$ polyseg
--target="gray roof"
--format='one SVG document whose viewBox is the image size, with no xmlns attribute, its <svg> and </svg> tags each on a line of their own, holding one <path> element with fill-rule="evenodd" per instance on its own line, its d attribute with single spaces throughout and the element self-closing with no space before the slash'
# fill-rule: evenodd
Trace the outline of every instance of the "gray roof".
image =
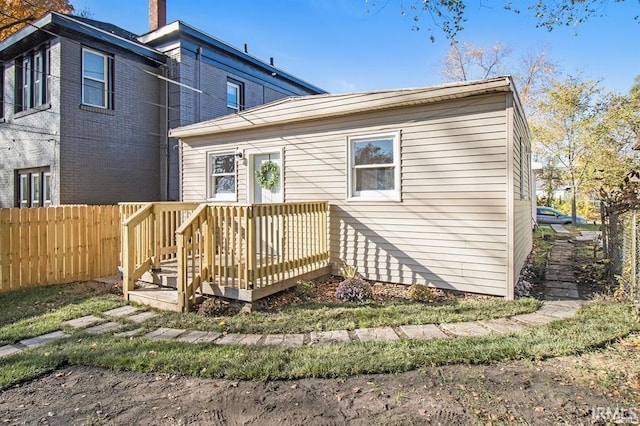
<svg viewBox="0 0 640 426">
<path fill-rule="evenodd" d="M 417 88 L 338 94 L 331 94 L 290 97 L 233 114 L 173 129 L 170 132 L 170 136 L 180 138 L 209 135 L 276 125 L 377 111 L 410 106 L 415 106 L 497 92 L 511 92 L 516 93 L 510 76 L 500 76 L 492 79 L 460 82 Z"/>
<path fill-rule="evenodd" d="M 31 44 L 41 42 L 53 35 L 58 35 L 62 33 L 73 32 L 125 49 L 133 53 L 157 63 L 166 63 L 166 56 L 160 52 L 143 44 L 131 37 L 132 33 L 110 24 L 84 18 L 80 18 L 51 12 L 25 27 L 0 43 L 0 60 L 5 60 L 13 58 L 28 49 Z"/>
</svg>

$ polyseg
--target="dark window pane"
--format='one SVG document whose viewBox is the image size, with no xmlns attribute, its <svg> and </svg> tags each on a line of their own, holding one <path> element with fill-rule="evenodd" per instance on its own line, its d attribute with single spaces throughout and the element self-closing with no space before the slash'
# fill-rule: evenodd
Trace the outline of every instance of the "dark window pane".
<svg viewBox="0 0 640 426">
<path fill-rule="evenodd" d="M 227 87 L 227 105 L 228 107 L 238 109 L 239 105 L 239 87 L 233 84 L 228 84 Z"/>
<path fill-rule="evenodd" d="M 213 157 L 213 174 L 234 173 L 235 171 L 235 161 L 234 155 L 225 155 L 221 156 L 217 156 Z"/>
<path fill-rule="evenodd" d="M 91 80 L 85 79 L 84 92 L 84 103 L 90 105 L 105 106 L 105 98 L 104 83 L 99 82 Z"/>
<path fill-rule="evenodd" d="M 366 191 L 393 190 L 395 189 L 394 178 L 394 168 L 369 168 L 365 169 L 356 169 L 356 191 Z"/>
<path fill-rule="evenodd" d="M 355 165 L 391 164 L 393 164 L 393 140 L 380 140 L 378 141 L 354 142 L 354 149 Z"/>
<path fill-rule="evenodd" d="M 86 77 L 102 81 L 105 81 L 105 77 L 104 72 L 105 68 L 104 63 L 105 57 L 88 51 L 84 51 L 83 61 L 84 75 Z"/>
<path fill-rule="evenodd" d="M 214 178 L 215 182 L 215 194 L 231 193 L 235 193 L 235 176 L 218 176 Z"/>
</svg>

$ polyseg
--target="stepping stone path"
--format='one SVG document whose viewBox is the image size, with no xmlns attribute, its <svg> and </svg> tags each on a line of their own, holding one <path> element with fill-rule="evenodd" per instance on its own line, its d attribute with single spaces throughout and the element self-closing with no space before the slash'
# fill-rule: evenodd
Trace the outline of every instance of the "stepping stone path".
<svg viewBox="0 0 640 426">
<path fill-rule="evenodd" d="M 563 225 L 559 224 L 551 224 L 550 226 L 556 233 L 561 234 L 570 234 L 570 230 L 569 232 Z"/>
<path fill-rule="evenodd" d="M 578 300 L 580 299 L 572 266 L 572 258 L 574 254 L 574 246 L 567 240 L 561 239 L 557 239 L 554 243 L 551 249 L 547 265 L 545 279 L 545 300 L 553 301 L 562 300 Z"/>
<path fill-rule="evenodd" d="M 308 334 L 276 334 L 268 335 L 212 332 L 161 327 L 142 336 L 144 327 L 120 332 L 128 324 L 141 324 L 150 319 L 155 317 L 159 314 L 128 305 L 103 312 L 100 316 L 90 315 L 66 321 L 65 325 L 76 330 L 82 329 L 91 334 L 113 333 L 115 337 L 132 338 L 141 337 L 160 340 L 173 340 L 189 344 L 206 343 L 221 345 L 279 345 L 293 347 L 300 347 L 306 345 L 319 345 L 342 344 L 354 342 L 387 341 L 395 341 L 401 339 L 415 339 L 428 340 L 448 338 L 454 338 L 458 336 L 482 336 L 492 334 L 507 334 L 519 332 L 528 327 L 545 324 L 555 320 L 572 317 L 584 302 L 581 298 L 576 284 L 571 261 L 574 251 L 573 245 L 566 239 L 557 239 L 552 247 L 547 266 L 545 280 L 545 301 L 541 309 L 535 312 L 506 318 L 445 324 L 405 325 L 396 328 L 388 327 L 357 329 L 351 332 L 346 330 L 322 331 L 312 332 Z M 0 347 L 0 358 L 7 357 L 27 349 L 42 346 L 71 336 L 59 329 L 54 332 Z M 560 225 L 551 225 L 559 233 L 569 232 Z M 597 239 L 597 233 L 589 233 L 584 238 Z"/>
</svg>

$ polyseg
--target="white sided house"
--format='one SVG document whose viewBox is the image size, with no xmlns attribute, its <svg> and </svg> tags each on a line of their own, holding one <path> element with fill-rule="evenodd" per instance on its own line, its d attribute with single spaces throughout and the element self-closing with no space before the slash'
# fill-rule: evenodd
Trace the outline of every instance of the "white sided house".
<svg viewBox="0 0 640 426">
<path fill-rule="evenodd" d="M 357 266 L 359 273 L 369 280 L 407 284 L 425 284 L 439 288 L 514 298 L 514 286 L 532 246 L 532 211 L 530 133 L 511 77 L 505 77 L 420 88 L 359 93 L 290 97 L 231 115 L 171 130 L 171 136 L 181 140 L 181 197 L 184 202 L 233 203 L 286 203 L 316 200 L 329 202 L 328 244 L 330 265 L 336 273 L 343 262 Z M 276 179 L 264 164 L 276 171 Z"/>
</svg>

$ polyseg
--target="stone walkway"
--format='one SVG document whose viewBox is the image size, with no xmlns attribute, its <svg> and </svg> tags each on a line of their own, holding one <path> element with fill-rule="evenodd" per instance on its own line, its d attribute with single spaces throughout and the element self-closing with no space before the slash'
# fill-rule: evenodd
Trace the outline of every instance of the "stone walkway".
<svg viewBox="0 0 640 426">
<path fill-rule="evenodd" d="M 349 330 L 340 330 L 313 332 L 304 334 L 272 334 L 268 335 L 210 332 L 162 327 L 144 334 L 143 323 L 159 314 L 129 305 L 106 311 L 98 316 L 94 315 L 85 316 L 67 321 L 65 325 L 72 330 L 81 330 L 94 335 L 110 333 L 117 337 L 128 338 L 140 337 L 161 340 L 174 340 L 191 344 L 210 343 L 221 345 L 281 345 L 295 347 L 310 345 L 323 345 L 354 342 L 385 341 L 393 341 L 401 339 L 418 339 L 425 340 L 472 336 L 515 333 L 531 326 L 547 324 L 552 321 L 573 316 L 584 302 L 579 294 L 572 268 L 573 245 L 566 239 L 557 239 L 551 250 L 546 271 L 545 300 L 541 309 L 532 313 L 497 319 L 441 324 L 409 325 Z M 12 355 L 19 352 L 71 337 L 69 333 L 59 330 L 50 333 L 21 341 L 17 343 L 0 347 L 0 358 Z M 139 326 L 130 330 L 132 325 Z"/>
</svg>

